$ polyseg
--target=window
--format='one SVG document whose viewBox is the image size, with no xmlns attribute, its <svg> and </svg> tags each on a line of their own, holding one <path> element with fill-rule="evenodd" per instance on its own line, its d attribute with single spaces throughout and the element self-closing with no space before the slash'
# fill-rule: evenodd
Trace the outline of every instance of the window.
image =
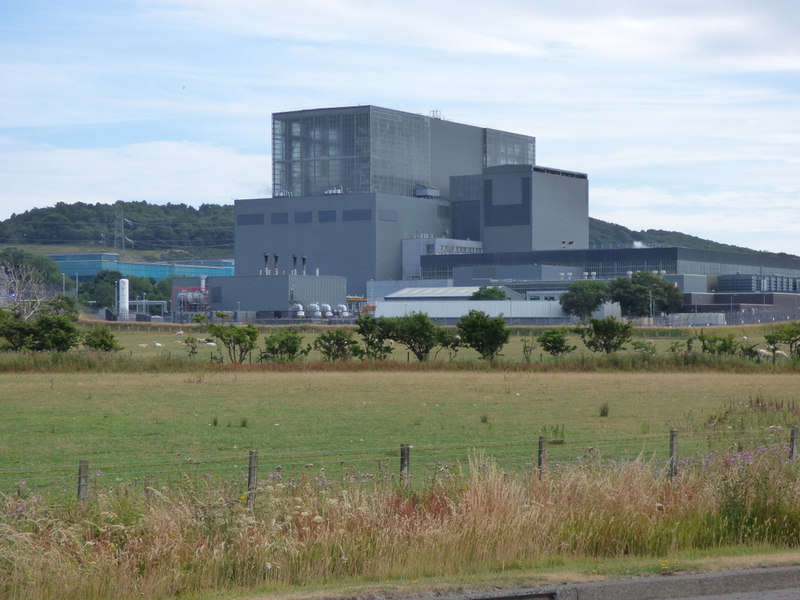
<svg viewBox="0 0 800 600">
<path fill-rule="evenodd" d="M 312 211 L 299 211 L 294 213 L 294 223 L 312 223 Z"/>
<path fill-rule="evenodd" d="M 318 220 L 320 223 L 327 222 L 336 222 L 336 210 L 324 210 L 318 212 Z"/>
<path fill-rule="evenodd" d="M 237 225 L 243 226 L 246 225 L 264 225 L 264 213 L 251 213 L 249 214 L 241 214 L 237 215 Z"/>
<path fill-rule="evenodd" d="M 357 221 L 372 220 L 372 213 L 371 209 L 367 208 L 368 209 L 347 209 L 342 211 L 342 221 Z"/>
<path fill-rule="evenodd" d="M 289 220 L 288 216 L 288 212 L 276 212 L 271 214 L 271 224 L 275 225 L 288 224 Z"/>
</svg>

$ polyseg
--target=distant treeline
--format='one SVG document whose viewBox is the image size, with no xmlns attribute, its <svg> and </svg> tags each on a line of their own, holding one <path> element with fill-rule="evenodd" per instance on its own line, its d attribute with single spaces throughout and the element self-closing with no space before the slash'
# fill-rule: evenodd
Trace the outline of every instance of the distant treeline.
<svg viewBox="0 0 800 600">
<path fill-rule="evenodd" d="M 99 250 L 122 249 L 123 239 L 126 248 L 164 252 L 177 251 L 185 257 L 198 258 L 233 254 L 233 206 L 204 204 L 197 208 L 181 204 L 156 205 L 145 202 L 120 202 L 114 204 L 58 203 L 54 207 L 35 209 L 11 217 L 0 224 L 0 245 L 11 246 L 31 244 L 56 244 L 95 247 Z"/>
<path fill-rule="evenodd" d="M 232 205 L 219 205 L 205 204 L 198 208 L 180 204 L 155 205 L 144 201 L 132 202 L 120 201 L 114 204 L 59 203 L 54 207 L 31 210 L 0 222 L 0 246 L 35 244 L 66 244 L 111 249 L 121 247 L 124 233 L 126 248 L 141 250 L 153 250 L 196 258 L 215 256 L 231 256 L 233 252 L 234 224 L 234 209 Z M 759 253 L 754 250 L 715 242 L 677 232 L 650 229 L 636 231 L 611 223 L 589 218 L 590 246 L 630 246 L 635 242 L 650 246 L 677 246 L 699 249 Z M 164 259 L 181 257 L 165 255 Z"/>
</svg>

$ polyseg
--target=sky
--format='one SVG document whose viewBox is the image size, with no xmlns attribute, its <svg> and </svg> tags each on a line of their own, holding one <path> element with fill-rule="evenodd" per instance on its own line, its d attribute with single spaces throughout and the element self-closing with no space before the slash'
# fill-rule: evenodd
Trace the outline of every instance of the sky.
<svg viewBox="0 0 800 600">
<path fill-rule="evenodd" d="M 496 0 L 489 2 L 442 0 L 103 0 L 2 0 L 0 14 L 0 219 L 60 202 L 112 203 L 118 200 L 181 204 L 232 204 L 235 198 L 271 196 L 271 113 L 290 110 L 369 104 L 426 115 L 436 111 L 447 120 L 536 136 L 536 164 L 589 174 L 589 216 L 633 228 L 674 230 L 725 243 L 800 255 L 800 35 L 800 2 L 789 0 L 560 1 Z"/>
</svg>

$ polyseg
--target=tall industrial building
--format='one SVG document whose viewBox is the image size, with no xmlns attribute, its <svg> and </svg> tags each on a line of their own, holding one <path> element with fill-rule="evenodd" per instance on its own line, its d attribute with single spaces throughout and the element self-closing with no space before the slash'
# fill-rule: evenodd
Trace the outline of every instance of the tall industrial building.
<svg viewBox="0 0 800 600">
<path fill-rule="evenodd" d="M 309 271 L 346 277 L 348 294 L 363 295 L 369 280 L 401 279 L 404 274 L 402 240 L 428 238 L 480 241 L 484 252 L 525 251 L 588 247 L 588 180 L 585 174 L 540 167 L 535 164 L 535 137 L 457 123 L 437 118 L 372 106 L 358 106 L 275 113 L 272 118 L 273 197 L 236 200 L 235 259 L 237 276 L 253 276 L 265 269 L 264 254 L 284 256 L 287 271 L 290 257 L 306 256 Z M 474 249 L 474 245 L 452 243 L 444 247 Z"/>
</svg>

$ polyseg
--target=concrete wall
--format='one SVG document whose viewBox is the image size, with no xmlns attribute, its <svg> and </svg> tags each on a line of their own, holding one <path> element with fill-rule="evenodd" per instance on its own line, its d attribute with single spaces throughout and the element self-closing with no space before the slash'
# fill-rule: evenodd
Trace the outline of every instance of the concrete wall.
<svg viewBox="0 0 800 600">
<path fill-rule="evenodd" d="M 305 305 L 312 302 L 325 303 L 335 306 L 346 302 L 346 281 L 343 277 L 303 275 L 285 275 L 281 276 L 255 276 L 209 277 L 205 283 L 208 289 L 209 311 L 280 311 L 287 317 L 291 300 Z M 173 287 L 200 287 L 200 278 L 176 278 L 173 282 Z"/>
<path fill-rule="evenodd" d="M 279 254 L 279 269 L 288 273 L 292 267 L 292 255 L 307 256 L 307 272 L 347 277 L 347 293 L 351 295 L 365 295 L 367 281 L 373 279 L 400 279 L 402 275 L 401 240 L 423 230 L 438 234 L 450 228 L 447 201 L 380 194 L 336 194 L 302 198 L 289 197 L 239 200 L 235 202 L 235 255 L 237 276 L 257 276 L 264 267 L 264 253 Z"/>
<path fill-rule="evenodd" d="M 450 176 L 471 175 L 481 173 L 484 166 L 484 128 L 466 125 L 440 119 L 430 118 L 431 168 L 431 185 L 441 188 L 442 196 L 450 197 Z"/>
<path fill-rule="evenodd" d="M 484 174 L 484 193 L 481 206 L 481 238 L 485 252 L 517 252 L 533 250 L 532 210 L 533 202 L 532 188 L 533 167 L 529 165 L 509 165 L 485 169 Z"/>
<path fill-rule="evenodd" d="M 568 319 L 569 315 L 562 310 L 559 302 L 533 301 L 420 301 L 391 301 L 377 302 L 375 316 L 395 317 L 409 315 L 416 312 L 422 312 L 434 319 L 460 318 L 471 310 L 481 311 L 493 317 L 501 315 L 509 319 Z"/>
<path fill-rule="evenodd" d="M 532 250 L 542 250 L 568 248 L 589 248 L 588 197 L 588 181 L 585 177 L 577 177 L 565 172 L 551 170 L 543 171 L 535 169 L 533 175 L 533 239 Z"/>
</svg>

